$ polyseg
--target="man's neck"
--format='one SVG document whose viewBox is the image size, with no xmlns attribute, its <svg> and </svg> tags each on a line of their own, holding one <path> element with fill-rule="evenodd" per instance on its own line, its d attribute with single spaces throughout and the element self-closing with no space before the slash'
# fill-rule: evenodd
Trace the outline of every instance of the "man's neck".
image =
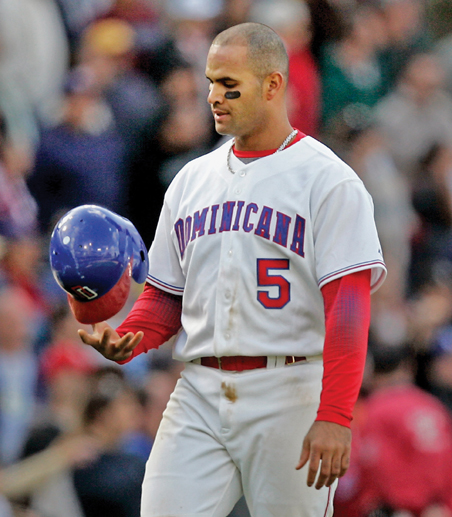
<svg viewBox="0 0 452 517">
<path fill-rule="evenodd" d="M 234 144 L 233 151 L 234 155 L 242 161 L 242 162 L 247 163 L 256 159 L 274 154 L 277 150 L 277 148 L 268 149 L 259 151 L 245 151 L 237 150 Z M 297 131 L 284 148 L 288 148 L 295 143 L 299 141 L 306 136 L 306 135 L 298 130 Z"/>
<path fill-rule="evenodd" d="M 235 149 L 239 151 L 263 151 L 271 149 L 277 149 L 293 130 L 293 128 L 287 119 L 284 123 L 276 124 L 268 123 L 264 131 L 244 136 L 235 136 Z"/>
</svg>

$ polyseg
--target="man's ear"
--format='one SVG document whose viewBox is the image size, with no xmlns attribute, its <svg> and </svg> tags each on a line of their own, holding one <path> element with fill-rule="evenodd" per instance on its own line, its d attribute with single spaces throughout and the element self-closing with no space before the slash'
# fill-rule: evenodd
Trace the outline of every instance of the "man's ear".
<svg viewBox="0 0 452 517">
<path fill-rule="evenodd" d="M 267 76 L 264 81 L 264 97 L 268 100 L 272 100 L 277 94 L 281 92 L 284 87 L 284 79 L 283 75 L 279 72 L 274 72 Z"/>
</svg>

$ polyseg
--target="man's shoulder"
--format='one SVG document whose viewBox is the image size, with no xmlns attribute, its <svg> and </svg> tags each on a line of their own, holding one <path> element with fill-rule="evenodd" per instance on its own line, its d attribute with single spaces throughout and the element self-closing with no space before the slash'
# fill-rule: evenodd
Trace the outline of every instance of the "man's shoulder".
<svg viewBox="0 0 452 517">
<path fill-rule="evenodd" d="M 325 144 L 315 138 L 311 136 L 307 136 L 302 139 L 299 143 L 305 145 L 312 150 L 313 156 L 319 158 L 323 159 L 328 162 L 333 162 L 344 163 L 342 159 L 329 147 Z"/>
<path fill-rule="evenodd" d="M 338 181 L 349 179 L 359 180 L 358 176 L 352 168 L 329 147 L 315 138 L 309 136 L 302 139 L 297 145 L 300 145 L 300 157 L 304 157 L 305 161 L 305 166 L 309 171 L 313 175 L 320 178 Z"/>
</svg>

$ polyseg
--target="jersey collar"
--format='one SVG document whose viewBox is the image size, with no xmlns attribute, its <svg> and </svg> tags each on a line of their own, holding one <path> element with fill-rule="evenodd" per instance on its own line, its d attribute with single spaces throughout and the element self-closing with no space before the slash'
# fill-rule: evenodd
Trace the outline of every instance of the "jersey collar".
<svg viewBox="0 0 452 517">
<path fill-rule="evenodd" d="M 271 155 L 275 153 L 277 149 L 266 150 L 258 151 L 243 151 L 237 150 L 233 146 L 233 151 L 234 155 L 238 158 L 259 158 Z M 297 134 L 286 148 L 286 149 L 290 147 L 299 141 L 307 135 L 298 130 Z"/>
</svg>

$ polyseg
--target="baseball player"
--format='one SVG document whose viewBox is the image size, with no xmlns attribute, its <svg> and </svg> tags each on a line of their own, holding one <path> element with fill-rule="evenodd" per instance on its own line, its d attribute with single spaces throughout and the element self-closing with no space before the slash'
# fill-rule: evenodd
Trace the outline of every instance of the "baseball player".
<svg viewBox="0 0 452 517">
<path fill-rule="evenodd" d="M 208 54 L 206 76 L 210 86 L 208 96 L 217 132 L 234 138 L 208 154 L 185 165 L 168 189 L 150 254 L 147 286 L 122 325 L 115 331 L 104 322 L 95 325 L 92 335 L 80 330 L 81 339 L 108 358 L 121 363 L 160 345 L 175 335 L 174 358 L 185 362 L 185 369 L 169 401 L 148 462 L 143 484 L 142 517 L 225 517 L 244 493 L 252 516 L 299 517 L 331 516 L 336 479 L 345 473 L 349 463 L 351 436 L 349 425 L 362 378 L 370 314 L 370 293 L 384 281 L 385 267 L 373 218 L 373 203 L 356 174 L 324 145 L 294 129 L 289 123 L 285 103 L 288 61 L 284 45 L 274 31 L 262 24 L 248 23 L 232 27 L 216 36 Z"/>
</svg>

